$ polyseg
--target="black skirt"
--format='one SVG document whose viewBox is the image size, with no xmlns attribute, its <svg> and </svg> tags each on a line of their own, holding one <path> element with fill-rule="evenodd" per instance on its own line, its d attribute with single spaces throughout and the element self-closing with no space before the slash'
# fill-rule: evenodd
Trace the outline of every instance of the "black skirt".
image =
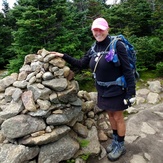
<svg viewBox="0 0 163 163">
<path fill-rule="evenodd" d="M 126 94 L 125 92 L 122 94 L 117 96 L 111 97 L 103 97 L 98 94 L 97 103 L 97 105 L 100 109 L 108 111 L 122 111 L 128 108 L 128 106 L 126 105 L 124 105 L 124 99 Z"/>
</svg>

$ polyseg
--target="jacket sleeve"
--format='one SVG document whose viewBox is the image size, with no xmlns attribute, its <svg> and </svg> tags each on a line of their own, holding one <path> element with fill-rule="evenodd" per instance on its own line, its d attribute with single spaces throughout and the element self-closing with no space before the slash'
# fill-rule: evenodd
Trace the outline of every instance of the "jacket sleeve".
<svg viewBox="0 0 163 163">
<path fill-rule="evenodd" d="M 116 49 L 117 47 L 117 53 L 121 64 L 122 72 L 126 80 L 127 86 L 127 90 L 126 99 L 131 98 L 133 95 L 134 97 L 136 93 L 135 89 L 136 87 L 135 78 L 131 68 L 130 65 L 128 57 L 125 46 L 121 41 L 118 41 L 116 47 L 117 45 Z"/>
<path fill-rule="evenodd" d="M 73 66 L 74 66 L 80 69 L 88 68 L 89 66 L 89 62 L 91 58 L 89 54 L 89 50 L 81 59 L 78 59 L 74 58 L 67 54 L 64 54 L 64 56 L 62 58 L 67 62 Z"/>
</svg>

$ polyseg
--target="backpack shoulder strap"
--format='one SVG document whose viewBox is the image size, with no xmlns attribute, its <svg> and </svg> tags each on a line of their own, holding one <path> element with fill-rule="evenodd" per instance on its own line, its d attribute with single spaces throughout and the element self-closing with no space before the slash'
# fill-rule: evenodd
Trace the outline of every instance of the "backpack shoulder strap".
<svg viewBox="0 0 163 163">
<path fill-rule="evenodd" d="M 110 49 L 114 49 L 116 52 L 116 47 L 117 41 L 122 40 L 117 36 L 111 36 L 111 42 Z"/>
<path fill-rule="evenodd" d="M 94 42 L 91 47 L 89 53 L 89 57 L 91 57 L 95 55 L 96 55 L 95 46 L 96 46 L 96 42 Z"/>
</svg>

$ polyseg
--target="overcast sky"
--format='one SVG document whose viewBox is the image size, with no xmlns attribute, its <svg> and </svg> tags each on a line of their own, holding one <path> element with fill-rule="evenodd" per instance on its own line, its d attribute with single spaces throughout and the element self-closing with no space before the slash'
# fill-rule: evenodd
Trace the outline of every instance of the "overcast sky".
<svg viewBox="0 0 163 163">
<path fill-rule="evenodd" d="M 18 2 L 16 1 L 18 0 L 7 0 L 8 4 L 9 2 L 9 7 L 12 8 L 14 3 Z M 107 3 L 107 4 L 111 4 L 117 0 L 108 0 Z M 2 8 L 2 2 L 4 1 L 0 0 L 0 11 Z M 120 0 L 118 0 L 118 1 L 119 1 Z"/>
<path fill-rule="evenodd" d="M 15 0 L 7 0 L 8 4 L 9 2 L 9 7 L 12 8 L 13 4 L 17 1 Z M 0 10 L 4 7 L 2 6 L 3 0 L 0 0 Z"/>
</svg>

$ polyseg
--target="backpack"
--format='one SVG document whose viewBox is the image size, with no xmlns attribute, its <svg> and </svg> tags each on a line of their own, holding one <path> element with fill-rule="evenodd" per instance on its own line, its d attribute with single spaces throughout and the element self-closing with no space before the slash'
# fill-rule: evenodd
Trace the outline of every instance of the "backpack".
<svg viewBox="0 0 163 163">
<path fill-rule="evenodd" d="M 115 36 L 111 36 L 111 41 L 109 45 L 108 45 L 106 49 L 108 49 L 109 46 L 109 51 L 105 51 L 99 53 L 104 54 L 106 54 L 105 60 L 109 59 L 109 61 L 112 61 L 115 65 L 116 66 L 120 66 L 120 62 L 116 53 L 116 44 L 118 40 L 122 41 L 124 45 L 126 48 L 127 53 L 130 64 L 130 66 L 134 75 L 135 79 L 135 80 L 139 78 L 139 74 L 136 69 L 136 62 L 137 58 L 136 57 L 136 53 L 132 44 L 122 35 L 119 35 Z M 97 84 L 108 87 L 112 85 L 117 85 L 121 86 L 125 88 L 127 87 L 127 84 L 125 80 L 124 76 L 122 76 L 111 82 L 105 82 L 97 81 Z M 96 44 L 94 43 L 91 48 L 91 56 L 93 55 L 98 56 L 98 54 L 94 49 Z M 95 79 L 96 78 L 96 74 L 95 73 L 96 69 L 94 69 L 93 75 Z M 107 55 L 110 53 L 112 53 L 112 55 Z M 106 58 L 108 56 L 110 57 Z M 99 62 L 95 63 L 98 64 L 98 63 Z M 98 65 L 94 66 L 96 67 Z"/>
<path fill-rule="evenodd" d="M 137 59 L 136 57 L 136 53 L 134 49 L 134 46 L 121 34 L 122 35 L 112 36 L 111 37 L 111 41 L 110 50 L 114 49 L 115 53 L 116 51 L 116 44 L 118 40 L 122 41 L 124 44 L 125 45 L 128 56 L 129 62 L 130 62 L 130 66 L 133 72 L 135 79 L 138 79 L 139 78 L 139 74 L 136 69 L 136 63 Z M 118 57 L 116 54 L 113 58 L 113 62 L 115 63 L 118 62 Z"/>
</svg>

